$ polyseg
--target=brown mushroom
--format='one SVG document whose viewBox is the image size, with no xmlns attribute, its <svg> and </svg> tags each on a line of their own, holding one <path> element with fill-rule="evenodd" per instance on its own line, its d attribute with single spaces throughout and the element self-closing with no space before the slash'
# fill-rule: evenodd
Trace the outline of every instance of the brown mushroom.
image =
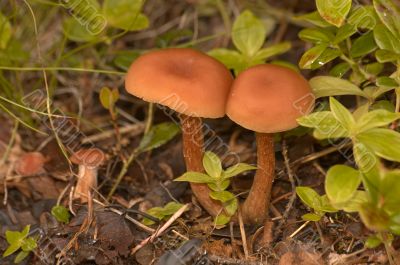
<svg viewBox="0 0 400 265">
<path fill-rule="evenodd" d="M 24 154 L 23 154 L 16 163 L 15 167 L 15 171 L 20 175 L 23 176 L 32 176 L 40 174 L 44 172 L 44 165 L 47 160 L 40 152 L 29 152 Z"/>
<path fill-rule="evenodd" d="M 183 142 L 183 152 L 187 170 L 200 172 L 204 171 L 202 163 L 203 153 L 203 145 L 202 118 L 216 118 L 225 116 L 226 99 L 233 79 L 231 74 L 224 65 L 206 54 L 187 48 L 172 48 L 150 52 L 139 57 L 131 66 L 126 77 L 125 85 L 128 92 L 146 101 L 160 104 L 178 112 L 182 126 Z M 209 189 L 207 185 L 191 183 L 191 189 L 204 209 L 213 216 L 219 215 L 223 205 L 209 197 Z"/>
<path fill-rule="evenodd" d="M 272 184 L 274 178 L 275 160 L 273 134 L 289 130 L 298 126 L 296 119 L 311 112 L 314 105 L 315 98 L 312 94 L 309 84 L 300 74 L 288 68 L 280 66 L 267 64 L 252 67 L 239 74 L 233 84 L 231 90 L 227 103 L 227 115 L 236 123 L 248 129 L 256 132 L 257 154 L 258 166 L 250 192 L 242 207 L 243 218 L 248 223 L 254 223 L 259 224 L 264 222 L 267 216 Z"/>
<path fill-rule="evenodd" d="M 74 197 L 76 199 L 80 199 L 81 202 L 87 202 L 88 194 L 90 191 L 97 188 L 97 179 L 98 167 L 104 163 L 106 157 L 104 153 L 100 149 L 94 148 L 87 149 L 81 149 L 76 152 L 70 157 L 70 161 L 74 164 L 79 165 L 78 178 L 75 190 Z"/>
</svg>

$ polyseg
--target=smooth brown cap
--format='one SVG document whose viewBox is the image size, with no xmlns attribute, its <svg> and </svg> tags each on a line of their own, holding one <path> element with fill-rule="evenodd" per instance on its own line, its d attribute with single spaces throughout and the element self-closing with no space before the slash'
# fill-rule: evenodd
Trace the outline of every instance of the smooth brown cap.
<svg viewBox="0 0 400 265">
<path fill-rule="evenodd" d="M 215 118 L 221 117 L 225 115 L 226 100 L 233 78 L 228 69 L 221 63 L 215 59 L 205 54 L 195 50 L 186 48 L 170 48 L 151 52 L 141 56 L 133 62 L 126 76 L 125 83 L 126 90 L 131 94 L 149 102 L 157 103 L 168 107 L 178 112 L 194 117 Z"/>
<path fill-rule="evenodd" d="M 239 74 L 233 84 L 228 99 L 226 112 L 230 119 L 242 126 L 253 131 L 265 133 L 272 133 L 286 131 L 298 126 L 296 119 L 311 112 L 314 105 L 315 98 L 306 79 L 296 72 L 286 67 L 269 64 L 265 64 L 252 67 Z"/>
<path fill-rule="evenodd" d="M 104 163 L 106 159 L 106 157 L 104 153 L 99 149 L 95 148 L 90 148 L 88 149 L 81 149 L 76 152 L 70 157 L 70 161 L 75 164 L 83 165 L 93 167 L 97 167 Z"/>
</svg>

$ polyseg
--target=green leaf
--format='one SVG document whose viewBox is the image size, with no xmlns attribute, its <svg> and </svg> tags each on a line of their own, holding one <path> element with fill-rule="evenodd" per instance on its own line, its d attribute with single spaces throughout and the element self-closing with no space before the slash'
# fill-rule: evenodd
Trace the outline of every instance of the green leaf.
<svg viewBox="0 0 400 265">
<path fill-rule="evenodd" d="M 313 12 L 295 17 L 296 20 L 301 20 L 306 21 L 316 26 L 321 27 L 327 27 L 331 26 L 330 24 L 323 19 L 320 15 L 318 11 L 315 11 Z"/>
<path fill-rule="evenodd" d="M 330 43 L 334 38 L 335 37 L 332 32 L 326 29 L 314 28 L 308 28 L 301 30 L 298 35 L 300 39 L 316 44 L 323 43 Z"/>
<path fill-rule="evenodd" d="M 184 206 L 183 204 L 175 202 L 169 202 L 163 207 L 162 212 L 165 216 L 169 216 L 174 214 L 180 209 Z"/>
<path fill-rule="evenodd" d="M 342 208 L 344 211 L 349 212 L 358 212 L 361 207 L 362 207 L 364 203 L 368 202 L 368 194 L 364 191 L 359 191 L 357 190 L 354 194 L 354 196 L 348 201 L 345 204 Z"/>
<path fill-rule="evenodd" d="M 368 148 L 372 150 L 376 155 L 388 160 L 393 161 L 400 162 L 400 149 L 398 148 L 400 145 L 400 135 L 399 133 L 389 129 L 378 128 L 374 128 L 364 132 L 357 135 L 356 138 Z"/>
<path fill-rule="evenodd" d="M 320 208 L 316 208 L 316 210 L 322 212 L 326 212 L 333 213 L 338 212 L 338 208 L 337 210 L 331 203 L 328 198 L 326 194 L 321 196 L 321 206 Z"/>
<path fill-rule="evenodd" d="M 373 30 L 379 20 L 379 18 L 376 13 L 373 6 L 369 5 L 365 6 L 366 5 L 360 5 L 353 10 L 352 10 L 347 20 L 347 23 L 356 27 L 357 28 Z"/>
<path fill-rule="evenodd" d="M 351 8 L 352 1 L 350 0 L 316 0 L 316 3 L 318 11 L 322 18 L 324 19 L 329 23 L 337 27 L 339 27 L 344 23 L 345 19 Z"/>
<path fill-rule="evenodd" d="M 333 205 L 341 205 L 347 202 L 353 198 L 361 182 L 361 177 L 360 172 L 350 167 L 343 165 L 335 165 L 328 170 L 325 182 L 325 189 L 327 196 Z"/>
<path fill-rule="evenodd" d="M 123 70 L 127 71 L 134 60 L 140 56 L 141 54 L 141 52 L 137 50 L 124 50 L 116 52 L 116 53 L 115 59 L 114 57 L 113 62 L 115 65 Z"/>
<path fill-rule="evenodd" d="M 215 216 L 214 222 L 216 226 L 223 226 L 230 222 L 230 216 L 228 216 L 224 214 L 219 214 L 216 218 Z"/>
<path fill-rule="evenodd" d="M 355 58 L 364 56 L 370 53 L 375 50 L 377 46 L 375 42 L 373 33 L 372 31 L 363 35 L 355 40 L 352 45 L 350 52 L 351 57 Z"/>
<path fill-rule="evenodd" d="M 378 62 L 373 62 L 375 63 L 372 63 L 365 65 L 365 70 L 372 75 L 378 76 L 376 75 L 378 75 L 383 71 L 384 67 L 384 65 Z"/>
<path fill-rule="evenodd" d="M 14 243 L 9 245 L 8 247 L 3 254 L 3 257 L 6 257 L 11 255 L 20 249 L 22 242 L 16 242 Z"/>
<path fill-rule="evenodd" d="M 312 188 L 300 186 L 298 187 L 296 187 L 296 192 L 297 194 L 304 204 L 313 209 L 318 209 L 321 205 L 321 198 L 319 194 L 314 190 Z"/>
<path fill-rule="evenodd" d="M 400 59 L 400 56 L 393 52 L 388 50 L 378 50 L 375 52 L 375 56 L 378 62 L 383 63 L 391 62 L 396 61 Z"/>
<path fill-rule="evenodd" d="M 29 237 L 27 238 L 23 241 L 23 242 L 21 246 L 21 248 L 23 251 L 27 251 L 28 252 L 33 250 L 37 247 L 37 243 L 35 239 L 33 237 Z"/>
<path fill-rule="evenodd" d="M 333 60 L 341 55 L 341 51 L 339 49 L 333 48 L 335 49 L 329 48 L 328 48 L 312 63 L 311 68 L 313 70 L 317 69 L 321 67 L 327 63 Z"/>
<path fill-rule="evenodd" d="M 395 36 L 388 30 L 386 26 L 382 24 L 378 24 L 374 29 L 373 34 L 374 32 L 374 37 L 377 44 L 381 49 L 391 51 L 397 54 L 400 54 L 400 40 L 395 38 Z"/>
<path fill-rule="evenodd" d="M 399 87 L 399 83 L 394 79 L 389 77 L 382 76 L 384 77 L 381 77 L 377 78 L 376 83 L 378 86 L 382 86 L 394 88 Z"/>
<path fill-rule="evenodd" d="M 174 202 L 170 202 L 163 207 L 154 207 L 148 210 L 146 213 L 160 220 L 162 220 L 173 215 L 175 213 L 184 205 L 179 203 Z M 155 223 L 155 222 L 147 218 L 144 218 L 142 222 L 146 225 L 151 225 Z"/>
<path fill-rule="evenodd" d="M 15 256 L 14 263 L 19 263 L 23 260 L 28 256 L 30 252 L 24 251 L 20 251 L 16 257 Z"/>
<path fill-rule="evenodd" d="M 220 201 L 224 203 L 229 201 L 235 199 L 235 195 L 228 191 L 211 191 L 210 194 L 210 196 L 212 199 Z"/>
<path fill-rule="evenodd" d="M 369 236 L 365 242 L 365 247 L 368 248 L 372 249 L 377 247 L 381 245 L 382 243 L 381 239 L 376 236 L 377 235 L 371 235 L 373 236 Z"/>
<path fill-rule="evenodd" d="M 398 43 L 400 41 L 400 3 L 396 0 L 374 0 L 373 2 L 375 10 L 381 20 L 394 36 Z"/>
<path fill-rule="evenodd" d="M 99 36 L 100 32 L 96 33 L 92 33 L 86 26 L 73 17 L 69 17 L 63 21 L 63 31 L 66 37 L 71 40 L 77 42 L 87 42 L 94 41 Z"/>
<path fill-rule="evenodd" d="M 16 243 L 24 238 L 21 233 L 22 232 L 16 231 L 11 231 L 7 230 L 5 233 L 7 242 L 11 245 L 12 244 Z"/>
<path fill-rule="evenodd" d="M 206 151 L 203 157 L 203 164 L 204 168 L 208 175 L 214 178 L 220 178 L 222 173 L 222 165 L 220 160 L 218 156 L 214 153 L 210 151 Z"/>
<path fill-rule="evenodd" d="M 185 181 L 193 183 L 213 183 L 217 180 L 208 175 L 203 173 L 197 172 L 186 172 L 181 176 L 173 180 L 176 181 Z"/>
<path fill-rule="evenodd" d="M 384 209 L 391 214 L 393 214 L 399 211 L 399 207 L 398 206 L 400 203 L 400 170 L 389 170 L 391 171 L 384 172 L 384 173 L 380 188 L 381 200 L 384 204 Z"/>
<path fill-rule="evenodd" d="M 223 178 L 225 179 L 230 178 L 234 176 L 238 175 L 246 171 L 252 170 L 256 170 L 257 168 L 257 167 L 244 163 L 239 163 L 226 169 L 223 173 Z"/>
<path fill-rule="evenodd" d="M 229 69 L 242 70 L 244 70 L 245 66 L 245 61 L 243 57 L 239 52 L 222 48 L 218 48 L 212 50 L 208 52 L 208 54 L 221 62 Z"/>
<path fill-rule="evenodd" d="M 309 115 L 298 118 L 297 120 L 300 125 L 307 127 L 314 128 L 314 137 L 318 139 L 331 139 L 349 137 L 349 133 L 338 121 L 334 116 L 332 112 L 326 111 L 322 111 L 320 112 L 315 112 Z"/>
<path fill-rule="evenodd" d="M 373 128 L 386 126 L 396 120 L 400 118 L 400 114 L 398 113 L 389 112 L 389 111 L 381 109 L 382 110 L 375 110 L 368 113 L 360 117 L 360 118 L 357 122 L 356 126 L 358 132 L 363 132 Z"/>
<path fill-rule="evenodd" d="M 331 111 L 334 116 L 339 122 L 347 131 L 351 131 L 355 123 L 354 117 L 352 115 L 349 110 L 333 97 L 330 97 L 329 101 L 330 103 L 330 107 Z"/>
<path fill-rule="evenodd" d="M 305 69 L 311 69 L 313 64 L 324 52 L 327 49 L 328 45 L 326 44 L 319 44 L 306 51 L 301 58 L 299 64 L 300 68 Z"/>
<path fill-rule="evenodd" d="M 226 190 L 230 184 L 230 180 L 229 179 L 225 179 L 225 180 L 214 181 L 213 183 L 207 183 L 207 184 L 211 190 L 219 192 L 220 191 Z"/>
<path fill-rule="evenodd" d="M 116 89 L 111 90 L 107 87 L 103 87 L 100 91 L 100 101 L 102 105 L 104 108 L 109 110 L 114 108 L 115 103 L 119 98 L 119 93 L 118 89 L 114 88 Z"/>
<path fill-rule="evenodd" d="M 21 239 L 25 239 L 28 235 L 30 230 L 30 225 L 26 225 L 22 231 L 21 232 Z"/>
<path fill-rule="evenodd" d="M 134 1 L 130 0 L 105 0 L 103 4 L 103 12 L 109 25 L 121 29 L 130 31 L 134 31 L 146 29 L 149 25 L 149 21 L 146 15 L 140 13 L 145 0 L 138 0 Z"/>
<path fill-rule="evenodd" d="M 11 25 L 6 17 L 0 12 L 0 49 L 4 49 L 6 48 L 11 37 Z"/>
<path fill-rule="evenodd" d="M 302 219 L 305 221 L 310 221 L 317 222 L 321 220 L 322 216 L 314 213 L 308 213 L 303 215 L 302 214 Z"/>
<path fill-rule="evenodd" d="M 230 215 L 233 216 L 236 212 L 238 208 L 238 201 L 235 197 L 235 199 L 228 201 L 224 207 L 226 212 Z"/>
<path fill-rule="evenodd" d="M 236 19 L 233 25 L 231 34 L 232 36 L 232 40 L 236 48 L 244 54 L 249 57 L 251 57 L 257 53 L 257 52 L 262 46 L 266 37 L 266 29 L 262 21 L 258 18 L 250 11 L 246 10 L 239 15 Z"/>
<path fill-rule="evenodd" d="M 351 68 L 351 67 L 348 63 L 344 62 L 343 62 L 336 65 L 330 70 L 329 74 L 334 77 L 340 78 L 344 76 Z"/>
<path fill-rule="evenodd" d="M 334 44 L 338 44 L 343 41 L 347 39 L 357 32 L 357 28 L 355 26 L 348 24 L 346 24 L 339 28 L 333 41 Z"/>
<path fill-rule="evenodd" d="M 276 44 L 262 49 L 257 52 L 254 60 L 259 60 L 263 61 L 273 56 L 274 56 L 285 53 L 286 52 L 291 49 L 291 43 L 289 42 L 281 42 L 283 43 Z"/>
<path fill-rule="evenodd" d="M 51 213 L 56 219 L 58 222 L 62 222 L 66 224 L 68 224 L 71 216 L 67 208 L 63 206 L 59 205 L 57 205 L 52 208 Z"/>
<path fill-rule="evenodd" d="M 334 77 L 328 76 L 319 76 L 312 78 L 309 82 L 313 92 L 314 96 L 317 98 L 329 96 L 348 95 L 356 95 L 366 97 L 365 93 L 357 86 L 350 82 L 350 81 Z"/>
<path fill-rule="evenodd" d="M 180 131 L 179 126 L 174 123 L 170 122 L 163 122 L 165 123 L 158 124 L 152 127 L 148 133 L 144 135 L 139 145 L 138 149 L 140 152 L 144 152 L 157 148 L 166 143 L 176 136 L 179 132 Z"/>
</svg>

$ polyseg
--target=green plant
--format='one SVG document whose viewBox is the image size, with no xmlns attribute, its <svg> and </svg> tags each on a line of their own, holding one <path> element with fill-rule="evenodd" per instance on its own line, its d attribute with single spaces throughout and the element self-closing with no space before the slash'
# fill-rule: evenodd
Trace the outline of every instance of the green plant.
<svg viewBox="0 0 400 265">
<path fill-rule="evenodd" d="M 374 247 L 383 242 L 388 252 L 391 264 L 395 264 L 391 256 L 391 238 L 399 233 L 399 211 L 394 205 L 400 204 L 400 180 L 399 171 L 386 169 L 383 165 L 382 160 L 400 162 L 400 152 L 398 148 L 400 141 L 400 134 L 397 130 L 397 121 L 400 117 L 400 25 L 399 21 L 400 7 L 397 2 L 390 0 L 374 0 L 372 5 L 364 5 L 352 6 L 352 1 L 346 0 L 328 1 L 316 0 L 318 11 L 297 17 L 308 22 L 314 26 L 304 29 L 298 35 L 304 41 L 311 42 L 314 46 L 303 55 L 299 63 L 301 68 L 314 70 L 324 66 L 330 66 L 330 76 L 316 76 L 309 81 L 316 98 L 329 97 L 330 110 L 325 110 L 323 103 L 314 113 L 297 120 L 301 125 L 312 128 L 314 137 L 339 147 L 346 141 L 351 144 L 353 156 L 345 156 L 351 162 L 355 162 L 356 168 L 345 165 L 335 165 L 328 170 L 325 182 L 325 195 L 321 196 L 312 189 L 304 187 L 297 187 L 297 194 L 306 205 L 313 209 L 313 213 L 303 216 L 304 220 L 317 221 L 326 213 L 342 210 L 346 212 L 358 212 L 364 224 L 376 234 L 366 241 L 366 247 Z M 358 98 L 352 112 L 332 96 L 341 96 L 352 95 Z"/>
<path fill-rule="evenodd" d="M 17 254 L 17 255 L 14 260 L 15 263 L 19 263 L 28 256 L 30 252 L 34 250 L 37 246 L 37 239 L 33 237 L 28 237 L 28 236 L 30 229 L 30 225 L 27 225 L 21 232 L 17 231 L 6 231 L 6 239 L 9 245 L 5 252 L 3 253 L 3 257 L 6 257 L 11 255 L 19 250 L 21 251 Z"/>
<path fill-rule="evenodd" d="M 170 202 L 163 207 L 154 207 L 148 210 L 146 213 L 160 220 L 164 220 L 170 217 L 171 216 L 181 208 L 184 205 L 176 202 Z M 146 225 L 151 225 L 155 223 L 155 222 L 147 218 L 144 218 L 142 222 Z"/>
<path fill-rule="evenodd" d="M 69 223 L 71 215 L 68 210 L 68 209 L 63 206 L 59 205 L 55 205 L 51 210 L 51 214 L 55 217 L 58 222 L 61 222 L 67 224 Z"/>
<path fill-rule="evenodd" d="M 263 48 L 266 37 L 271 33 L 274 27 L 273 22 L 265 23 L 254 15 L 251 11 L 247 10 L 239 15 L 236 19 L 231 30 L 231 35 L 232 41 L 237 50 L 226 49 L 224 48 L 219 48 L 209 51 L 209 54 L 223 63 L 229 68 L 234 70 L 236 75 L 242 71 L 252 66 L 263 63 L 268 59 L 272 57 L 286 52 L 291 48 L 291 44 L 289 42 L 285 42 L 273 45 Z"/>
<path fill-rule="evenodd" d="M 196 183 L 207 184 L 211 190 L 210 197 L 214 200 L 221 201 L 225 210 L 215 217 L 215 224 L 218 226 L 222 226 L 229 222 L 231 217 L 236 213 L 238 206 L 238 201 L 235 195 L 227 190 L 230 184 L 230 178 L 231 178 L 246 171 L 258 169 L 256 167 L 243 163 L 239 163 L 224 170 L 222 168 L 222 164 L 218 156 L 214 153 L 210 151 L 206 151 L 203 157 L 203 165 L 206 173 L 194 172 L 187 172 L 174 180 L 177 181 L 186 181 Z"/>
</svg>

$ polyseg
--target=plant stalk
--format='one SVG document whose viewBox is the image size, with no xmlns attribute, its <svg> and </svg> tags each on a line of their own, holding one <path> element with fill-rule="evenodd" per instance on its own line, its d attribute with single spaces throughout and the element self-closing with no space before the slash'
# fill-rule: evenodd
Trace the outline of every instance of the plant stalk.
<svg viewBox="0 0 400 265">
<path fill-rule="evenodd" d="M 204 172 L 202 161 L 204 152 L 203 149 L 204 141 L 202 127 L 202 122 L 201 118 L 187 116 L 187 115 L 180 114 L 179 117 L 181 121 L 182 132 L 183 142 L 183 154 L 185 161 L 187 171 L 198 172 Z M 191 188 L 193 193 L 201 205 L 210 215 L 214 217 L 221 213 L 223 207 L 218 201 L 211 199 L 209 195 L 210 191 L 209 187 L 206 184 L 190 183 Z"/>
<path fill-rule="evenodd" d="M 263 224 L 267 218 L 271 194 L 272 185 L 275 172 L 275 158 L 274 147 L 273 134 L 261 133 L 256 132 L 257 156 L 257 162 L 258 168 L 255 175 L 251 189 L 248 196 L 242 206 L 242 212 L 245 223 L 250 224 Z"/>
</svg>

